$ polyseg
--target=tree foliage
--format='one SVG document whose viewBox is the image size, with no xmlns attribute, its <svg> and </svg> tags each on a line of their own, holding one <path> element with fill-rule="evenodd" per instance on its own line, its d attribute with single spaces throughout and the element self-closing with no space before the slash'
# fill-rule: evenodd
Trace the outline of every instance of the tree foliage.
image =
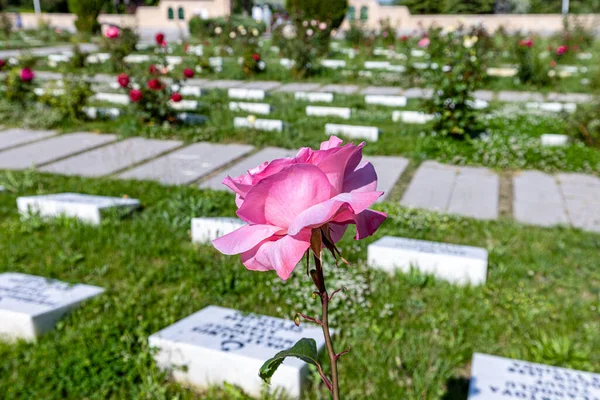
<svg viewBox="0 0 600 400">
<path fill-rule="evenodd" d="M 313 18 L 322 21 L 330 21 L 334 29 L 340 26 L 348 10 L 348 0 L 330 0 L 326 1 L 320 0 L 286 0 L 286 8 L 289 13 L 298 14 L 302 18 L 306 19 Z"/>
<path fill-rule="evenodd" d="M 100 25 L 97 20 L 98 17 L 105 3 L 105 0 L 68 0 L 69 11 L 77 15 L 75 23 L 78 32 L 93 34 L 100 31 Z"/>
</svg>

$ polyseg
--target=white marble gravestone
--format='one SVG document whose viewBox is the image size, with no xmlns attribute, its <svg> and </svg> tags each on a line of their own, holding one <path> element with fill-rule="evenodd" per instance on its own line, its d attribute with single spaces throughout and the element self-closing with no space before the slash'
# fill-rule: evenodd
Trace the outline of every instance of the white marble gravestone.
<svg viewBox="0 0 600 400">
<path fill-rule="evenodd" d="M 334 94 L 326 92 L 295 92 L 294 96 L 295 100 L 299 100 L 311 102 L 325 102 L 329 103 L 333 102 L 334 98 Z"/>
<path fill-rule="evenodd" d="M 407 105 L 407 101 L 406 97 L 402 96 L 380 95 L 365 95 L 365 103 L 368 104 L 382 105 L 387 106 L 404 107 Z"/>
<path fill-rule="evenodd" d="M 55 217 L 63 215 L 69 217 L 73 217 L 92 224 L 99 224 L 102 219 L 102 214 L 110 209 L 117 209 L 129 212 L 141 206 L 139 200 L 113 197 L 98 196 L 75 193 L 61 193 L 55 194 L 21 197 L 17 198 L 18 209 L 22 216 L 27 216 L 31 213 L 38 214 L 43 217 Z"/>
<path fill-rule="evenodd" d="M 346 107 L 336 107 L 314 106 L 306 106 L 306 116 L 333 116 L 345 119 L 350 119 L 351 115 L 351 109 Z"/>
<path fill-rule="evenodd" d="M 96 93 L 92 98 L 97 101 L 102 101 L 116 104 L 127 105 L 130 103 L 129 95 L 125 94 L 113 93 L 104 93 Z"/>
<path fill-rule="evenodd" d="M 390 66 L 390 62 L 388 61 L 365 61 L 364 64 L 364 68 L 367 69 L 385 69 Z"/>
<path fill-rule="evenodd" d="M 321 61 L 321 65 L 326 68 L 330 68 L 334 69 L 347 67 L 346 66 L 346 61 L 344 60 L 329 59 L 325 59 Z"/>
<path fill-rule="evenodd" d="M 541 134 L 541 142 L 542 146 L 553 147 L 565 146 L 569 143 L 569 139 L 570 139 L 568 135 L 560 134 Z"/>
<path fill-rule="evenodd" d="M 250 100 L 263 100 L 265 97 L 265 91 L 260 89 L 255 89 L 233 88 L 229 88 L 228 91 L 228 96 L 231 98 Z"/>
<path fill-rule="evenodd" d="M 379 128 L 375 127 L 338 124 L 325 124 L 325 130 L 327 135 L 333 135 L 340 134 L 346 136 L 350 138 L 363 139 L 371 141 L 377 141 L 379 134 Z"/>
<path fill-rule="evenodd" d="M 149 55 L 141 54 L 130 54 L 123 58 L 123 62 L 129 63 L 136 64 L 148 62 L 150 61 L 150 57 Z"/>
<path fill-rule="evenodd" d="M 272 131 L 282 132 L 284 127 L 283 121 L 279 120 L 265 119 L 258 119 L 252 120 L 248 118 L 240 117 L 236 117 L 234 120 L 234 128 L 252 128 L 257 130 Z"/>
<path fill-rule="evenodd" d="M 166 59 L 167 64 L 170 65 L 178 65 L 182 64 L 183 60 L 184 59 L 180 56 L 167 56 Z"/>
<path fill-rule="evenodd" d="M 232 111 L 240 112 L 240 111 L 252 113 L 257 114 L 267 115 L 271 113 L 271 108 L 270 104 L 266 103 L 260 103 L 238 102 L 229 102 L 229 109 Z"/>
<path fill-rule="evenodd" d="M 7 272 L 0 274 L 0 338 L 33 340 L 38 336 L 52 329 L 60 318 L 83 301 L 101 294 L 105 290 L 101 288 L 84 284 L 71 285 L 60 281 L 47 279 L 42 277 L 18 273 Z"/>
<path fill-rule="evenodd" d="M 406 123 L 420 124 L 424 124 L 434 119 L 435 115 L 427 114 L 422 112 L 414 111 L 394 111 L 392 114 L 392 118 L 395 123 L 400 121 Z"/>
<path fill-rule="evenodd" d="M 191 221 L 191 225 L 192 241 L 198 243 L 206 243 L 232 232 L 245 225 L 246 225 L 243 221 L 238 218 L 216 217 L 203 217 L 201 218 L 193 218 Z"/>
<path fill-rule="evenodd" d="M 368 261 L 370 265 L 392 272 L 397 269 L 407 273 L 413 267 L 426 274 L 432 274 L 437 277 L 458 284 L 484 284 L 487 276 L 488 253 L 485 249 L 475 247 L 428 241 L 386 236 L 368 246 Z"/>
<path fill-rule="evenodd" d="M 199 86 L 185 85 L 184 85 L 180 87 L 177 85 L 173 85 L 171 89 L 175 92 L 179 92 L 182 96 L 193 96 L 200 97 L 202 94 L 202 90 Z"/>
<path fill-rule="evenodd" d="M 172 377 L 178 382 L 201 389 L 211 385 L 219 385 L 226 382 L 238 386 L 251 396 L 260 396 L 263 383 L 257 373 L 264 362 L 279 352 L 289 348 L 302 338 L 311 338 L 315 340 L 319 350 L 324 344 L 322 330 L 303 323 L 299 328 L 291 321 L 260 315 L 246 314 L 236 310 L 213 306 L 209 306 L 150 336 L 149 345 L 159 349 L 154 358 L 160 367 L 171 371 Z M 302 390 L 303 381 L 308 371 L 305 362 L 295 358 L 287 358 L 271 378 L 271 386 L 278 388 L 282 388 L 294 398 L 299 398 Z"/>
<path fill-rule="evenodd" d="M 468 400 L 501 400 L 516 399 L 539 400 L 600 400 L 600 374 L 586 372 L 517 360 L 484 354 L 475 353 L 473 357 L 469 390 Z"/>
<path fill-rule="evenodd" d="M 171 100 L 170 99 L 169 104 L 169 105 L 172 109 L 177 110 L 196 110 L 198 107 L 198 101 L 194 100 L 180 100 L 179 102 L 175 102 Z"/>
</svg>

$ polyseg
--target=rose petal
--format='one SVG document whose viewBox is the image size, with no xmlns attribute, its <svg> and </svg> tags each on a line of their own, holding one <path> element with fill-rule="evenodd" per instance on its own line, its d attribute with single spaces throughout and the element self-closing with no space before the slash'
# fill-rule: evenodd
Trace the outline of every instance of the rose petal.
<svg viewBox="0 0 600 400">
<path fill-rule="evenodd" d="M 258 224 L 270 224 L 286 228 L 300 213 L 316 204 L 323 202 L 331 197 L 332 189 L 326 176 L 318 167 L 306 164 L 296 164 L 288 167 L 276 174 L 262 180 L 249 191 L 237 213 L 240 218 L 245 221 Z"/>
<path fill-rule="evenodd" d="M 246 253 L 242 254 L 242 261 L 247 268 L 251 270 L 265 271 L 274 269 L 282 280 L 287 280 L 310 246 L 311 231 L 307 229 L 294 236 L 287 235 L 283 236 L 276 240 L 267 240 Z"/>
<path fill-rule="evenodd" d="M 347 174 L 344 179 L 342 190 L 344 192 L 366 192 L 375 191 L 377 187 L 377 174 L 374 167 L 371 163 L 367 162 L 354 171 Z"/>
<path fill-rule="evenodd" d="M 368 209 L 355 216 L 356 232 L 355 239 L 360 240 L 367 237 L 372 235 L 379 227 L 383 223 L 387 217 L 386 213 L 376 211 Z"/>
<path fill-rule="evenodd" d="M 264 240 L 281 231 L 280 227 L 269 225 L 246 225 L 230 233 L 212 241 L 213 246 L 222 253 L 228 255 L 239 254 L 248 251 Z"/>
<path fill-rule="evenodd" d="M 303 229 L 308 227 L 313 228 L 321 226 L 330 221 L 342 210 L 344 206 L 348 206 L 352 208 L 353 213 L 357 214 L 362 212 L 374 203 L 384 192 L 356 192 L 354 193 L 342 193 L 326 201 L 309 208 L 299 214 L 288 227 L 288 234 L 295 235 Z"/>
</svg>

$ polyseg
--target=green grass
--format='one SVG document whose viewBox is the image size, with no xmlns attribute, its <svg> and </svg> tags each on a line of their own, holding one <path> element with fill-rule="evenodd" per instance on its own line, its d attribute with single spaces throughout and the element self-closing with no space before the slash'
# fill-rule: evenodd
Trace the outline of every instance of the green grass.
<svg viewBox="0 0 600 400">
<path fill-rule="evenodd" d="M 291 319 L 296 311 L 314 312 L 318 306 L 311 300 L 311 283 L 299 267 L 287 283 L 280 282 L 273 273 L 247 272 L 237 257 L 223 256 L 210 247 L 190 244 L 189 219 L 195 216 L 234 215 L 233 195 L 182 187 L 164 187 L 155 183 L 58 177 L 33 173 L 15 173 L 7 186 L 6 174 L 0 174 L 0 182 L 15 192 L 0 194 L 0 271 L 22 272 L 105 287 L 106 292 L 69 315 L 36 343 L 0 344 L 0 391 L 6 399 L 202 398 L 219 399 L 245 398 L 233 387 L 215 388 L 198 396 L 170 381 L 155 367 L 146 341 L 149 335 L 210 304 Z M 481 352 L 592 371 L 600 372 L 600 274 L 597 265 L 600 235 L 561 227 L 549 229 L 522 226 L 508 220 L 486 222 L 409 210 L 387 203 L 379 207 L 391 215 L 374 238 L 357 243 L 346 237 L 340 246 L 352 266 L 336 269 L 328 262 L 325 272 L 337 283 L 352 288 L 332 303 L 337 349 L 352 346 L 352 351 L 340 361 L 342 391 L 347 399 L 466 399 L 466 381 L 473 352 Z M 390 275 L 365 267 L 366 244 L 386 234 L 486 247 L 490 252 L 488 283 L 482 287 L 458 287 L 415 273 Z M 97 228 L 66 219 L 44 222 L 36 218 L 20 222 L 15 205 L 16 196 L 67 191 L 139 198 L 144 209 L 121 221 L 111 216 Z M 326 398 L 326 392 L 313 373 L 307 399 Z"/>
</svg>

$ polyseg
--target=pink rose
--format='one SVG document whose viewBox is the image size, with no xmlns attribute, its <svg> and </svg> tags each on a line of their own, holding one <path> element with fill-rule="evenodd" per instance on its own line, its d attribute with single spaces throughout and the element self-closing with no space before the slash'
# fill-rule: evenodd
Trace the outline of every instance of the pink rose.
<svg viewBox="0 0 600 400">
<path fill-rule="evenodd" d="M 20 72 L 20 79 L 24 82 L 29 82 L 33 80 L 35 76 L 34 72 L 28 67 L 24 67 Z"/>
<path fill-rule="evenodd" d="M 563 45 L 560 45 L 556 50 L 556 54 L 559 56 L 563 55 L 568 50 L 567 46 Z"/>
<path fill-rule="evenodd" d="M 520 40 L 519 45 L 523 47 L 533 48 L 533 43 L 532 39 L 527 39 L 525 40 Z"/>
<path fill-rule="evenodd" d="M 105 32 L 105 37 L 112 39 L 118 38 L 120 35 L 120 31 L 117 27 L 113 26 L 111 26 L 107 28 Z"/>
<path fill-rule="evenodd" d="M 430 39 L 426 37 L 424 37 L 418 41 L 418 47 L 423 48 L 428 47 L 430 43 Z"/>
<path fill-rule="evenodd" d="M 257 271 L 275 270 L 281 279 L 287 280 L 311 245 L 310 241 L 313 230 L 319 230 L 335 244 L 341 239 L 348 225 L 356 225 L 355 239 L 359 240 L 373 234 L 388 215 L 368 209 L 384 192 L 376 191 L 377 175 L 371 162 L 361 163 L 363 143 L 357 146 L 351 143 L 344 146 L 339 138 L 332 136 L 329 141 L 322 143 L 319 151 L 302 147 L 294 158 L 284 158 L 265 163 L 236 178 L 227 177 L 222 182 L 236 193 L 237 214 L 247 225 L 212 242 L 215 248 L 226 255 L 241 254 L 242 261 L 247 269 Z"/>
</svg>

